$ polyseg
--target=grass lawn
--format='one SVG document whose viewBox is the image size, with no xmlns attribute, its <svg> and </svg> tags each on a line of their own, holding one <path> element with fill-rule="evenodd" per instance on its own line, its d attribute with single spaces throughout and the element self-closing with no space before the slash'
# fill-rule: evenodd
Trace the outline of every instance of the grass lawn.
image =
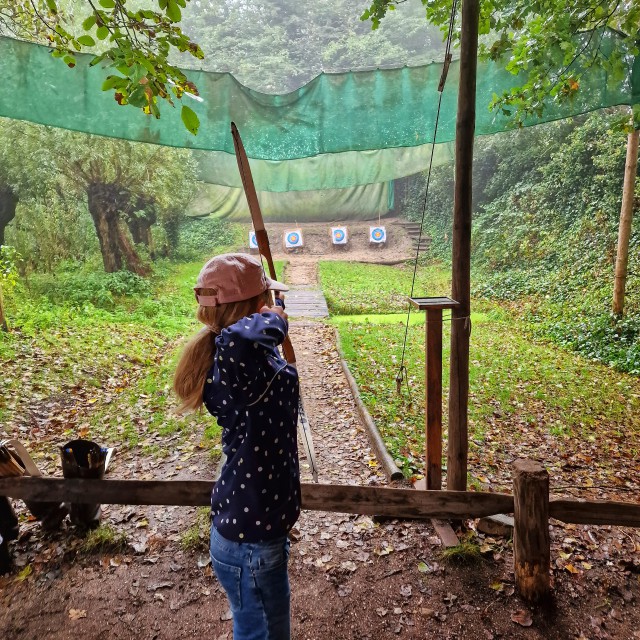
<svg viewBox="0 0 640 640">
<path fill-rule="evenodd" d="M 175 414 L 176 402 L 171 391 L 172 378 L 179 352 L 186 339 L 198 330 L 192 286 L 203 263 L 199 261 L 185 264 L 163 263 L 151 281 L 152 290 L 147 295 L 119 295 L 110 309 L 103 309 L 86 302 L 74 305 L 53 303 L 45 298 L 20 289 L 7 298 L 7 310 L 12 331 L 7 334 L 0 333 L 0 366 L 4 375 L 0 398 L 0 425 L 6 434 L 12 434 L 26 441 L 37 459 L 57 461 L 57 445 L 80 435 L 106 445 L 116 444 L 120 448 L 142 447 L 144 453 L 162 456 L 166 453 L 161 438 L 172 434 L 175 441 L 219 439 L 219 427 L 207 414 L 182 417 Z M 281 274 L 283 264 L 279 263 L 276 267 Z"/>
<path fill-rule="evenodd" d="M 497 306 L 484 303 L 481 312 L 472 314 L 469 420 L 471 484 L 509 489 L 511 460 L 521 456 L 534 457 L 553 469 L 552 487 L 554 481 L 625 491 L 635 486 L 640 463 L 640 380 L 560 349 L 556 345 L 532 339 L 525 326 Z M 406 315 L 334 316 L 332 320 L 338 327 L 345 356 L 360 388 L 363 399 L 380 429 L 389 449 L 407 475 L 421 474 L 424 456 L 424 313 L 412 312 L 405 361 L 408 368 L 410 391 L 397 396 L 395 379 L 400 363 Z M 349 284 L 362 265 L 344 265 L 332 274 L 332 289 L 340 291 L 341 301 L 337 308 L 355 308 L 364 301 L 362 287 Z M 376 277 L 380 291 L 388 291 L 399 282 L 398 270 L 391 267 L 376 267 Z M 423 276 L 426 290 L 440 293 L 446 275 L 433 269 Z M 448 349 L 450 325 L 445 314 L 443 342 L 445 402 L 448 382 Z M 427 282 L 430 273 L 435 279 L 432 287 Z M 395 303 L 392 299 L 386 312 L 393 310 Z M 447 418 L 445 405 L 444 415 L 445 431 Z"/>
</svg>

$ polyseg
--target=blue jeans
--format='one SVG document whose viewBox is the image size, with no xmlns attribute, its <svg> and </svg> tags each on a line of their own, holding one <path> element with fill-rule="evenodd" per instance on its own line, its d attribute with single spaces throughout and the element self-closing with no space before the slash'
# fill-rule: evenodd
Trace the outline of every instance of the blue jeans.
<svg viewBox="0 0 640 640">
<path fill-rule="evenodd" d="M 290 640 L 290 591 L 288 575 L 289 541 L 285 536 L 272 541 L 257 543 L 242 543 L 230 541 L 223 537 L 212 526 L 210 551 L 213 569 L 228 598 L 233 616 L 233 640 Z"/>
</svg>

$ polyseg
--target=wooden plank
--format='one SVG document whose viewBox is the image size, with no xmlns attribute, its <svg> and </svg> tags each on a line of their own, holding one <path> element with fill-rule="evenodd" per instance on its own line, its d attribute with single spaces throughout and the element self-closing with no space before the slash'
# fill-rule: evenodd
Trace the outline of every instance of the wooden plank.
<svg viewBox="0 0 640 640">
<path fill-rule="evenodd" d="M 458 305 L 457 302 L 448 297 L 414 297 L 408 299 L 412 305 L 420 310 L 435 309 L 449 309 Z"/>
<path fill-rule="evenodd" d="M 549 505 L 549 516 L 566 523 L 581 524 L 613 525 L 618 526 L 640 527 L 640 504 L 611 501 L 591 501 L 571 499 L 551 499 Z"/>
<path fill-rule="evenodd" d="M 442 308 L 429 308 L 426 315 L 425 393 L 426 404 L 425 409 L 425 443 L 426 447 L 425 464 L 426 486 L 428 490 L 440 490 L 442 486 L 442 346 Z"/>
<path fill-rule="evenodd" d="M 443 544 L 447 548 L 456 547 L 461 543 L 454 531 L 449 522 L 432 518 L 431 522 L 436 532 L 440 538 Z"/>
<path fill-rule="evenodd" d="M 420 491 L 405 489 L 305 483 L 302 487 L 302 509 L 373 515 L 380 515 L 398 518 L 474 518 L 513 511 L 513 500 L 511 495 L 474 492 Z M 208 506 L 214 482 L 199 480 L 163 481 L 159 480 L 97 480 L 23 477 L 19 478 L 0 479 L 0 494 L 21 499 L 46 501 L 91 502 L 107 504 L 139 504 L 193 506 Z"/>
<path fill-rule="evenodd" d="M 514 536 L 513 540 L 515 581 L 517 590 L 524 599 L 531 602 L 536 602 L 548 597 L 550 590 L 550 544 L 549 521 L 549 474 L 540 463 L 529 460 L 517 460 L 514 464 Z"/>
</svg>

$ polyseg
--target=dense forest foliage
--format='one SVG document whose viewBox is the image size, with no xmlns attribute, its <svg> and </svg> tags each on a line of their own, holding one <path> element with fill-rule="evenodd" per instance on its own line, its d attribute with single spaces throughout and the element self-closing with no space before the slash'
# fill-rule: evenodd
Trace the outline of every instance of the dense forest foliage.
<svg viewBox="0 0 640 640">
<path fill-rule="evenodd" d="M 526 316 L 536 331 L 586 355 L 614 365 L 624 371 L 640 373 L 640 272 L 640 235 L 636 223 L 631 238 L 625 319 L 614 319 L 610 312 L 626 150 L 627 135 L 614 127 L 620 113 L 596 113 L 570 121 L 564 121 L 477 139 L 475 148 L 473 252 L 475 294 L 513 302 L 513 308 Z M 434 168 L 424 225 L 425 231 L 432 239 L 430 258 L 450 261 L 453 196 L 453 166 L 448 165 Z M 403 204 L 413 220 L 421 219 L 426 177 L 422 177 L 409 183 Z M 636 186 L 636 211 L 640 202 L 640 188 Z"/>
</svg>

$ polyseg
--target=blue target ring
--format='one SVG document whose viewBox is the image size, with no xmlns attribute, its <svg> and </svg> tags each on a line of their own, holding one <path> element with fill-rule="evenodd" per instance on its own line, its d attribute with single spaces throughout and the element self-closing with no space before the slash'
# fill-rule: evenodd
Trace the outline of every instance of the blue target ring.
<svg viewBox="0 0 640 640">
<path fill-rule="evenodd" d="M 290 244 L 295 245 L 299 243 L 300 239 L 298 233 L 293 232 L 288 234 L 287 239 Z"/>
<path fill-rule="evenodd" d="M 385 235 L 383 230 L 379 228 L 374 228 L 371 233 L 372 237 L 374 240 L 379 241 L 383 240 L 384 236 Z"/>
<path fill-rule="evenodd" d="M 342 242 L 345 238 L 345 234 L 343 230 L 342 229 L 338 229 L 334 231 L 334 239 L 338 242 Z"/>
<path fill-rule="evenodd" d="M 257 249 L 258 245 L 255 232 L 250 232 L 249 235 L 249 247 L 253 249 Z"/>
</svg>

